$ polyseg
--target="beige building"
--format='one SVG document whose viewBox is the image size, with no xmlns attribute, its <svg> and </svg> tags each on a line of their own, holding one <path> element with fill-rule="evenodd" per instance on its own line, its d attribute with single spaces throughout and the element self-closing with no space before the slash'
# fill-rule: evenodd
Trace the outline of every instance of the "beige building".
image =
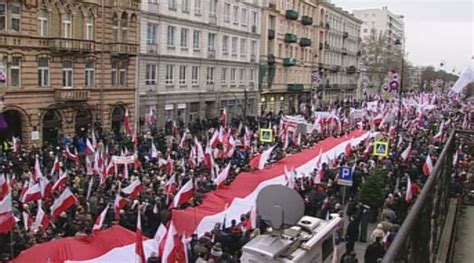
<svg viewBox="0 0 474 263">
<path fill-rule="evenodd" d="M 291 114 L 298 112 L 301 104 L 311 102 L 311 90 L 318 82 L 312 80 L 312 71 L 318 71 L 318 65 L 322 62 L 324 51 L 321 44 L 325 42 L 326 29 L 324 23 L 325 14 L 323 9 L 317 5 L 318 0 L 299 0 L 285 1 L 267 0 L 263 2 L 262 17 L 262 28 L 260 52 L 259 89 L 260 93 L 260 112 L 271 111 L 276 113 L 280 111 Z"/>
<path fill-rule="evenodd" d="M 358 69 L 360 54 L 360 47 L 361 43 L 360 34 L 362 22 L 346 11 L 330 3 L 323 1 L 321 7 L 325 14 L 324 23 L 326 31 L 325 41 L 323 46 L 324 52 L 322 55 L 323 60 L 320 66 L 322 81 L 318 89 L 322 90 L 323 100 L 329 101 L 358 98 L 362 93 L 359 87 L 359 69 Z"/>
<path fill-rule="evenodd" d="M 105 130 L 121 131 L 125 111 L 128 109 L 132 122 L 135 114 L 135 79 L 136 57 L 138 50 L 138 28 L 140 0 L 71 1 L 67 0 L 0 0 L 0 74 L 5 75 L 5 82 L 1 85 L 4 98 L 2 109 L 8 128 L 0 129 L 0 139 L 4 140 L 18 135 L 26 145 L 39 145 L 49 142 L 53 143 L 63 136 L 73 136 L 78 133 L 83 133 L 97 121 L 101 122 Z"/>
</svg>

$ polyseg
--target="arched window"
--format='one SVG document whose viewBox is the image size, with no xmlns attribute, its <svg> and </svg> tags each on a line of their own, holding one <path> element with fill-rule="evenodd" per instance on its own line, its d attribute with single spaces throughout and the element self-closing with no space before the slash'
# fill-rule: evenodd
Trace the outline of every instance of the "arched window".
<svg viewBox="0 0 474 263">
<path fill-rule="evenodd" d="M 45 9 L 43 8 L 38 10 L 38 17 L 37 30 L 38 36 L 48 36 L 49 29 L 48 26 L 49 26 L 48 21 L 48 11 Z"/>
<path fill-rule="evenodd" d="M 114 42 L 118 42 L 118 31 L 119 23 L 118 19 L 117 14 L 114 14 L 112 20 L 112 32 L 113 40 Z"/>
<path fill-rule="evenodd" d="M 128 17 L 126 13 L 123 13 L 121 19 L 121 42 L 125 42 L 124 43 L 128 42 Z"/>
<path fill-rule="evenodd" d="M 62 23 L 62 37 L 65 38 L 72 38 L 72 17 L 70 13 L 65 13 L 63 14 Z"/>
</svg>

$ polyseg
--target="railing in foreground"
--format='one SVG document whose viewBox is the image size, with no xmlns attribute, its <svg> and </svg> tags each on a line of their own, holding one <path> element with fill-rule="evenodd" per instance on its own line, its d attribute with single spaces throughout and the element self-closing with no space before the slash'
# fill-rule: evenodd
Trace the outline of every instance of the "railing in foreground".
<svg viewBox="0 0 474 263">
<path fill-rule="evenodd" d="M 438 159 L 430 176 L 417 199 L 403 223 L 396 236 L 385 255 L 382 261 L 383 263 L 402 262 L 444 262 L 444 259 L 438 258 L 439 246 L 441 242 L 443 230 L 445 225 L 450 198 L 449 197 L 449 184 L 452 166 L 452 160 L 455 149 L 455 136 L 463 131 L 452 131 Z"/>
</svg>

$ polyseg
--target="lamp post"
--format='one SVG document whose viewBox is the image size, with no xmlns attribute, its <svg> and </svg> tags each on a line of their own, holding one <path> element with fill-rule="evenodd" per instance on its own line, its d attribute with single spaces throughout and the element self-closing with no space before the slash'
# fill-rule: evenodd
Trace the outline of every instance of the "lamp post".
<svg viewBox="0 0 474 263">
<path fill-rule="evenodd" d="M 440 71 L 442 72 L 443 76 L 443 85 L 441 89 L 442 93 L 443 94 L 444 94 L 446 83 L 446 78 L 447 72 L 444 68 L 446 64 L 445 60 L 441 61 L 440 66 Z"/>
<path fill-rule="evenodd" d="M 397 137 L 396 135 L 397 141 L 397 146 L 400 139 L 401 123 L 401 110 L 402 104 L 403 84 L 403 76 L 404 70 L 403 72 L 404 64 L 404 47 L 405 47 L 400 39 L 395 40 L 395 45 L 400 45 L 402 49 L 401 58 L 401 63 L 399 80 L 400 82 L 398 93 L 399 98 L 398 99 L 398 104 L 397 123 Z"/>
</svg>

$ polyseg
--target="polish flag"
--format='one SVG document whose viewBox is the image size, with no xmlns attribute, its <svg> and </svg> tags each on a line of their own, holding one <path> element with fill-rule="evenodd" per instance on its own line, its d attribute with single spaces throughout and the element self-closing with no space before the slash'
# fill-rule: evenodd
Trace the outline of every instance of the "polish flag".
<svg viewBox="0 0 474 263">
<path fill-rule="evenodd" d="M 274 146 L 271 147 L 255 157 L 250 161 L 249 165 L 254 169 L 262 170 L 269 159 L 273 150 L 276 147 Z"/>
<path fill-rule="evenodd" d="M 35 162 L 33 176 L 34 181 L 36 182 L 43 176 L 40 165 L 38 155 L 36 155 L 35 158 Z"/>
<path fill-rule="evenodd" d="M 164 187 L 166 194 L 169 195 L 176 192 L 177 187 L 176 176 L 174 173 L 165 184 Z"/>
<path fill-rule="evenodd" d="M 184 145 L 186 141 L 187 137 L 187 133 L 185 132 L 184 132 L 181 138 L 179 145 L 179 146 L 182 150 L 184 147 Z"/>
<path fill-rule="evenodd" d="M 322 180 L 322 176 L 323 170 L 322 168 L 319 170 L 318 170 L 313 181 L 313 182 L 315 185 L 320 184 L 321 184 Z"/>
<path fill-rule="evenodd" d="M 350 141 L 346 144 L 345 151 L 346 160 L 347 159 L 349 159 L 350 155 L 352 152 L 352 145 Z"/>
<path fill-rule="evenodd" d="M 252 206 L 250 212 L 250 219 L 251 229 L 256 229 L 257 227 L 257 209 L 256 204 Z"/>
<path fill-rule="evenodd" d="M 162 247 L 161 246 L 162 243 L 164 245 L 163 241 L 164 241 L 166 237 L 167 231 L 166 227 L 162 224 L 161 223 L 155 234 L 154 238 L 157 242 L 158 243 L 158 247 Z M 162 250 L 158 249 L 158 255 L 159 257 L 161 253 L 159 252 Z"/>
<path fill-rule="evenodd" d="M 130 124 L 130 118 L 128 109 L 126 109 L 123 121 L 124 126 L 125 130 L 128 135 L 132 135 L 132 130 Z"/>
<path fill-rule="evenodd" d="M 51 191 L 54 192 L 59 189 L 60 191 L 66 186 L 68 174 L 68 173 L 67 169 L 58 179 L 54 184 L 52 187 Z"/>
<path fill-rule="evenodd" d="M 302 141 L 302 137 L 301 133 L 298 133 L 296 141 L 296 145 L 299 146 L 301 146 Z"/>
<path fill-rule="evenodd" d="M 37 231 L 41 226 L 42 229 L 46 229 L 48 227 L 50 220 L 49 216 L 46 214 L 42 208 L 40 203 L 39 202 L 37 212 L 34 223 L 33 223 L 32 227 L 33 231 Z"/>
<path fill-rule="evenodd" d="M 207 147 L 209 147 L 209 146 L 213 148 L 217 147 L 220 143 L 219 138 L 219 134 L 220 134 L 218 130 L 216 129 L 213 134 L 210 140 L 209 139 L 209 144 L 210 145 L 206 146 L 206 150 L 207 152 Z"/>
<path fill-rule="evenodd" d="M 149 108 L 149 112 L 147 118 L 147 123 L 149 126 L 153 125 L 156 121 L 155 112 L 155 108 L 151 106 Z"/>
<path fill-rule="evenodd" d="M 194 193 L 194 185 L 193 180 L 188 180 L 181 188 L 173 199 L 172 208 L 177 208 L 178 206 L 187 202 L 193 197 Z"/>
<path fill-rule="evenodd" d="M 54 161 L 51 171 L 50 175 L 53 176 L 55 172 L 59 172 L 60 170 L 60 165 L 59 158 L 56 154 Z"/>
<path fill-rule="evenodd" d="M 166 173 L 169 175 L 173 174 L 174 170 L 174 162 L 171 158 L 169 154 L 167 160 L 167 161 L 164 168 Z"/>
<path fill-rule="evenodd" d="M 30 182 L 27 188 L 23 193 L 21 196 L 20 201 L 25 204 L 26 203 L 34 201 L 40 200 L 42 196 L 40 184 L 38 183 L 32 184 L 34 183 L 30 181 Z"/>
<path fill-rule="evenodd" d="M 77 166 L 78 164 L 79 166 L 80 159 L 78 155 L 76 154 L 71 153 L 69 148 L 67 145 L 65 148 L 64 155 L 67 159 L 75 162 Z"/>
<path fill-rule="evenodd" d="M 227 115 L 226 108 L 222 108 L 224 109 L 222 110 L 220 118 L 221 124 L 223 126 L 226 128 L 227 126 Z"/>
<path fill-rule="evenodd" d="M 194 141 L 195 139 L 195 144 L 197 159 L 197 165 L 199 165 L 203 161 L 205 157 L 204 152 L 202 145 L 197 139 L 195 136 Z"/>
<path fill-rule="evenodd" d="M 143 186 L 140 180 L 138 179 L 137 179 L 134 181 L 128 186 L 127 187 L 122 189 L 121 192 L 125 194 L 130 198 L 128 199 L 134 200 L 143 189 Z"/>
<path fill-rule="evenodd" d="M 412 189 L 412 185 L 410 177 L 411 176 L 407 176 L 407 184 L 406 189 L 405 200 L 407 203 L 411 202 L 411 201 L 413 197 Z"/>
<path fill-rule="evenodd" d="M 95 231 L 101 230 L 102 227 L 109 208 L 109 206 L 108 204 L 105 208 L 96 219 L 92 230 Z"/>
<path fill-rule="evenodd" d="M 214 166 L 214 160 L 212 152 L 212 149 L 210 145 L 208 144 L 206 147 L 204 155 L 204 166 L 209 169 L 212 169 Z"/>
<path fill-rule="evenodd" d="M 412 145 L 411 142 L 408 146 L 401 154 L 402 161 L 406 162 L 408 159 L 411 153 L 412 149 Z"/>
<path fill-rule="evenodd" d="M 228 158 L 232 158 L 234 154 L 235 150 L 235 141 L 232 135 L 230 136 L 229 137 L 227 147 L 225 155 Z"/>
<path fill-rule="evenodd" d="M 141 210 L 139 207 L 137 210 L 137 220 L 136 235 L 135 252 L 138 263 L 146 263 L 144 250 L 143 245 L 143 241 L 141 225 Z"/>
<path fill-rule="evenodd" d="M 32 223 L 29 215 L 26 211 L 23 211 L 22 214 L 23 226 L 25 231 L 29 231 L 30 227 Z"/>
<path fill-rule="evenodd" d="M 89 138 L 87 138 L 86 141 L 86 155 L 91 155 L 95 153 L 95 148 Z"/>
<path fill-rule="evenodd" d="M 9 190 L 9 192 L 2 201 L 1 199 L 0 202 L 0 234 L 10 232 L 14 227 L 16 223 L 16 221 L 13 215 L 12 208 L 12 200 L 11 193 Z"/>
<path fill-rule="evenodd" d="M 437 134 L 434 135 L 433 138 L 434 141 L 441 141 L 443 136 L 443 129 L 444 123 L 443 121 L 440 125 L 439 129 L 437 133 Z"/>
<path fill-rule="evenodd" d="M 74 195 L 70 190 L 69 188 L 65 188 L 65 189 L 57 199 L 56 198 L 51 208 L 51 213 L 52 217 L 56 217 L 60 215 L 61 213 L 65 211 L 77 202 L 77 198 Z"/>
<path fill-rule="evenodd" d="M 9 183 L 7 179 L 6 179 L 4 174 L 1 174 L 0 177 L 0 200 L 1 200 L 8 194 L 9 190 Z"/>
<path fill-rule="evenodd" d="M 114 210 L 116 219 L 118 219 L 120 216 L 120 210 L 124 208 L 127 203 L 127 200 L 124 198 L 119 195 L 121 194 L 117 194 L 114 203 Z"/>
<path fill-rule="evenodd" d="M 177 236 L 177 232 L 175 227 L 173 223 L 171 221 L 171 224 L 170 224 L 167 232 L 163 249 L 162 258 L 161 262 L 166 263 L 170 263 L 175 262 L 174 258 L 175 256 L 173 252 L 175 248 L 175 236 Z"/>
<path fill-rule="evenodd" d="M 96 131 L 92 130 L 91 135 L 91 141 L 93 149 L 97 149 L 98 144 L 97 141 L 96 137 L 95 132 Z"/>
<path fill-rule="evenodd" d="M 218 175 L 214 180 L 214 182 L 218 188 L 222 187 L 229 174 L 230 170 L 231 163 L 229 161 L 229 163 Z"/>
<path fill-rule="evenodd" d="M 151 151 L 150 155 L 151 159 L 157 159 L 159 155 L 158 152 L 158 151 L 153 141 L 151 144 Z"/>
<path fill-rule="evenodd" d="M 183 262 L 189 262 L 188 247 L 188 242 L 186 236 L 183 234 L 182 238 L 181 236 L 181 241 L 183 248 L 184 255 L 182 256 L 184 256 L 183 260 L 185 261 Z"/>
<path fill-rule="evenodd" d="M 45 177 L 41 177 L 38 183 L 39 183 L 40 187 L 41 193 L 42 198 L 46 198 L 47 197 L 51 194 L 52 186 L 52 185 L 49 180 Z"/>
<path fill-rule="evenodd" d="M 426 160 L 423 166 L 423 173 L 425 176 L 429 176 L 431 173 L 433 169 L 433 165 L 430 155 L 428 154 L 426 158 Z"/>
</svg>

